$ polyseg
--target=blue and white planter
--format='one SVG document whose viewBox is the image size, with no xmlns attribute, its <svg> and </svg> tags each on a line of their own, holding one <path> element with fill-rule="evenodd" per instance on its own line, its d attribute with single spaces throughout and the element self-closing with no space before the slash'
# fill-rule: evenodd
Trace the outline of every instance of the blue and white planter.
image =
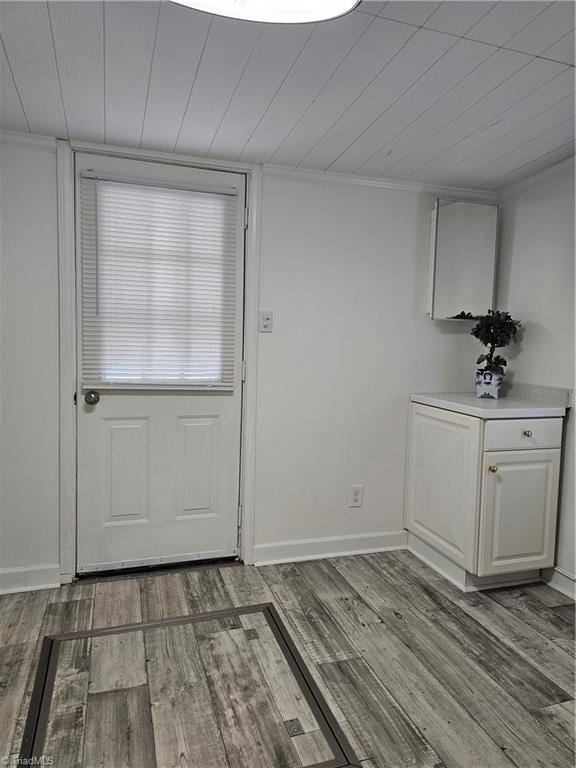
<svg viewBox="0 0 576 768">
<path fill-rule="evenodd" d="M 496 373 L 483 369 L 476 369 L 475 379 L 477 396 L 479 398 L 499 399 L 504 376 L 503 374 Z"/>
</svg>

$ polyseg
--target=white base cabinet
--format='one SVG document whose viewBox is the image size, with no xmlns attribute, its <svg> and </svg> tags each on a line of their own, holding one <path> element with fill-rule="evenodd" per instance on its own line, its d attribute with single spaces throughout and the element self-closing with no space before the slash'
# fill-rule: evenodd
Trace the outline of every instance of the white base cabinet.
<svg viewBox="0 0 576 768">
<path fill-rule="evenodd" d="M 468 573 L 478 577 L 489 577 L 551 567 L 554 563 L 562 430 L 562 417 L 546 418 L 529 418 L 524 411 L 522 418 L 498 418 L 498 411 L 492 408 L 485 418 L 412 401 L 410 408 L 406 485 L 405 526 L 411 534 Z"/>
</svg>

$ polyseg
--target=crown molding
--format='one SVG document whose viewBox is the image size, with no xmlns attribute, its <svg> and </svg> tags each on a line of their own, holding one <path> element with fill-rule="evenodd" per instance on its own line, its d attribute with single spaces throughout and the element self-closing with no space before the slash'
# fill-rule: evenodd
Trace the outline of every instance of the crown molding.
<svg viewBox="0 0 576 768">
<path fill-rule="evenodd" d="M 0 130 L 0 145 L 5 146 L 12 146 L 35 150 L 56 152 L 56 139 L 52 137 L 14 131 Z"/>
<path fill-rule="evenodd" d="M 334 186 L 350 186 L 378 190 L 388 190 L 415 193 L 430 193 L 448 198 L 475 200 L 479 202 L 494 202 L 497 198 L 497 193 L 491 190 L 475 189 L 409 182 L 382 177 L 373 177 L 359 176 L 278 165 L 264 164 L 263 169 L 264 178 L 280 179 Z"/>
<path fill-rule="evenodd" d="M 496 202 L 503 193 L 490 190 L 458 187 L 404 181 L 382 177 L 370 177 L 270 164 L 262 165 L 263 177 L 334 186 L 344 186 L 377 190 L 387 190 L 417 194 L 428 193 L 449 199 L 472 200 L 489 203 Z M 251 172 L 258 164 L 237 162 L 155 150 L 134 148 L 126 146 L 102 144 L 71 139 L 68 143 L 72 151 L 92 154 L 167 163 L 177 165 L 212 169 L 246 174 Z M 56 152 L 57 138 L 10 131 L 0 131 L 0 145 L 17 146 L 30 149 Z M 568 161 L 563 161 L 552 168 L 559 166 Z M 527 182 L 519 182 L 515 187 Z"/>
<path fill-rule="evenodd" d="M 540 182 L 549 177 L 566 170 L 570 170 L 574 171 L 574 167 L 575 159 L 574 154 L 527 177 L 498 191 L 497 195 L 498 199 L 505 198 L 522 190 L 531 186 L 535 183 Z"/>
</svg>

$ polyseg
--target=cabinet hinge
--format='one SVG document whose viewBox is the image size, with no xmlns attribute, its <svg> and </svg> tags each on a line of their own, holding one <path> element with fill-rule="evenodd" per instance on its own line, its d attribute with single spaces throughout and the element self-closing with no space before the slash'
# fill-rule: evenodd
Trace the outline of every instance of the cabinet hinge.
<svg viewBox="0 0 576 768">
<path fill-rule="evenodd" d="M 74 405 L 78 404 L 77 403 L 77 394 L 75 391 L 73 398 Z"/>
<path fill-rule="evenodd" d="M 248 227 L 249 221 L 249 208 L 245 206 L 244 213 L 244 227 L 245 231 Z"/>
<path fill-rule="evenodd" d="M 246 380 L 246 361 L 244 360 L 242 361 L 241 370 L 241 378 L 242 382 L 245 382 Z"/>
</svg>

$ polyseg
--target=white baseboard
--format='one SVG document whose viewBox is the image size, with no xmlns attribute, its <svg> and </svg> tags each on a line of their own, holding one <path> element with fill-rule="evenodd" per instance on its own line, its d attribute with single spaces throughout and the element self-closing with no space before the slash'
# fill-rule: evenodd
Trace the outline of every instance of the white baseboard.
<svg viewBox="0 0 576 768">
<path fill-rule="evenodd" d="M 467 592 L 500 586 L 507 586 L 541 580 L 566 596 L 576 599 L 576 576 L 558 568 L 510 574 L 482 579 L 473 577 L 432 548 L 406 531 L 376 532 L 356 535 L 327 537 L 258 544 L 254 546 L 255 566 L 293 562 L 392 550 L 409 550 L 462 590 Z M 63 582 L 72 580 L 61 576 L 59 564 L 38 564 L 33 566 L 0 569 L 0 594 L 6 594 L 59 587 Z"/>
<path fill-rule="evenodd" d="M 555 568 L 542 571 L 542 580 L 551 587 L 571 598 L 576 600 L 576 577 L 563 569 L 555 567 Z"/>
<path fill-rule="evenodd" d="M 60 568 L 59 564 L 39 564 L 30 566 L 0 569 L 0 594 L 6 594 L 59 587 L 61 583 L 60 576 Z"/>
<path fill-rule="evenodd" d="M 394 532 L 376 532 L 356 535 L 315 538 L 269 543 L 255 544 L 254 549 L 254 562 L 256 566 L 309 560 L 358 554 L 364 554 L 389 550 L 406 549 L 406 530 Z"/>
<path fill-rule="evenodd" d="M 540 571 L 536 570 L 483 577 L 478 577 L 468 573 L 465 569 L 449 560 L 449 559 L 413 534 L 408 532 L 407 549 L 413 554 L 447 579 L 464 592 L 480 591 L 505 586 L 512 586 L 541 581 Z"/>
</svg>

